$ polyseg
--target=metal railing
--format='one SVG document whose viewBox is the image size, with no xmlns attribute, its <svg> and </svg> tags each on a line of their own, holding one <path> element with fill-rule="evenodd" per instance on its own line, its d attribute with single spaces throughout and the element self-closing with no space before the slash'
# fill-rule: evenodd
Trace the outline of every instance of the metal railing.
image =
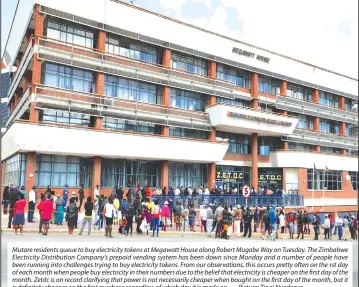
<svg viewBox="0 0 359 287">
<path fill-rule="evenodd" d="M 62 104 L 65 109 L 69 112 L 83 112 L 85 109 L 84 105 L 92 105 L 87 108 L 87 113 L 91 115 L 95 114 L 99 116 L 117 117 L 121 118 L 121 115 L 128 119 L 145 122 L 173 126 L 185 127 L 195 129 L 201 129 L 207 131 L 211 129 L 210 121 L 207 113 L 162 106 L 158 105 L 112 97 L 107 97 L 94 94 L 84 93 L 60 88 L 41 85 L 36 85 L 35 92 L 38 97 L 39 106 L 44 105 L 51 108 L 51 105 L 55 105 L 54 100 L 56 98 L 60 100 L 64 100 Z M 47 97 L 50 102 L 46 103 Z"/>
<path fill-rule="evenodd" d="M 17 71 L 11 84 L 8 93 L 9 103 L 17 87 L 18 86 L 27 66 L 28 62 L 29 62 L 32 55 L 32 53 L 30 56 L 30 52 L 33 52 L 33 47 L 32 49 L 33 43 L 33 37 L 31 37 L 23 56 L 21 61 L 18 67 L 17 66 Z M 26 65 L 24 64 L 27 63 Z"/>
<path fill-rule="evenodd" d="M 167 195 L 155 196 L 152 198 L 160 201 L 160 205 L 164 203 L 168 198 L 172 199 L 175 206 L 177 201 L 181 201 L 184 208 L 188 209 L 191 203 L 195 208 L 199 208 L 202 205 L 213 204 L 217 205 L 221 203 L 230 206 L 235 207 L 239 205 L 241 206 L 254 207 L 260 207 L 275 206 L 279 207 L 300 206 L 304 206 L 304 196 L 297 194 L 271 195 L 250 195 L 248 199 L 246 199 L 241 195 L 237 194 L 233 195 L 218 195 L 204 194 L 200 195 L 191 196 L 177 195 L 171 196 Z"/>
</svg>

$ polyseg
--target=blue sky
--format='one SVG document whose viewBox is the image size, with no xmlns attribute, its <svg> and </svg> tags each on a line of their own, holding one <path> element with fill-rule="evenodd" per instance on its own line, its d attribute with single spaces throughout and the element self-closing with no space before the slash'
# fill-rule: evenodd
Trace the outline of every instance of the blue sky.
<svg viewBox="0 0 359 287">
<path fill-rule="evenodd" d="M 353 0 L 294 0 L 290 1 L 286 0 L 195 0 L 135 0 L 135 5 L 223 34 L 308 62 L 358 78 L 358 0 Z M 17 0 L 2 0 L 2 54 L 16 5 Z"/>
</svg>

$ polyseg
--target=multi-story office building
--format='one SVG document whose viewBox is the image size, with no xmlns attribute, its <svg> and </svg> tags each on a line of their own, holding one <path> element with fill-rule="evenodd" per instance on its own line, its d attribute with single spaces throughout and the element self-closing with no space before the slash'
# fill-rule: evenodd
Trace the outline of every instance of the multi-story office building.
<svg viewBox="0 0 359 287">
<path fill-rule="evenodd" d="M 0 134 L 2 135 L 5 131 L 6 127 L 6 123 L 9 115 L 8 100 L 8 92 L 10 84 L 10 72 L 9 70 L 3 62 L 1 62 L 1 81 L 0 79 L 1 84 L 1 88 L 0 92 L 1 94 L 0 99 L 1 97 L 0 110 L 0 126 L 1 130 Z"/>
<path fill-rule="evenodd" d="M 305 196 L 304 204 L 313 211 L 357 211 L 358 151 L 357 79 L 334 72 L 145 10 L 114 0 L 82 0 L 70 1 L 20 0 L 7 44 L 4 59 L 8 66 L 17 66 L 8 95 L 11 113 L 2 142 L 2 157 L 5 183 L 22 184 L 29 190 L 34 184 L 40 191 L 48 185 L 61 189 L 66 183 L 73 188 L 83 183 L 88 194 L 98 183 L 105 194 L 115 186 L 141 185 L 160 186 L 221 186 L 241 189 L 245 184 L 259 188 L 266 186 Z"/>
</svg>

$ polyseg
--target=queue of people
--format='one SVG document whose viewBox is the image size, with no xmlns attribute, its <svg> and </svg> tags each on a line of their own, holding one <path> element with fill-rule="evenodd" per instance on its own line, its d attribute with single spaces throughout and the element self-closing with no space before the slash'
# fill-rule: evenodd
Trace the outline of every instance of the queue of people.
<svg viewBox="0 0 359 287">
<path fill-rule="evenodd" d="M 129 187 L 127 194 L 122 187 L 114 187 L 111 194 L 107 197 L 100 193 L 100 188 L 97 184 L 92 196 L 88 196 L 85 201 L 84 188 L 82 184 L 77 194 L 74 190 L 69 198 L 68 184 L 64 186 L 63 192 L 56 195 L 48 186 L 39 203 L 36 207 L 36 186 L 28 192 L 28 222 L 34 222 L 34 214 L 35 208 L 40 212 L 39 233 L 47 235 L 51 224 L 62 225 L 66 220 L 70 236 L 77 229 L 78 215 L 84 207 L 84 216 L 79 234 L 82 235 L 87 224 L 89 236 L 93 229 L 104 229 L 106 237 L 113 238 L 113 226 L 118 226 L 118 232 L 126 236 L 133 236 L 133 224 L 136 224 L 136 234 L 148 234 L 152 230 L 152 237 L 159 236 L 159 229 L 165 230 L 175 224 L 175 231 L 182 231 L 187 222 L 190 231 L 195 232 L 197 227 L 201 226 L 201 230 L 211 237 L 213 232 L 217 238 L 229 239 L 231 233 L 241 236 L 250 238 L 253 233 L 260 232 L 262 239 L 269 239 L 273 241 L 278 238 L 278 234 L 284 234 L 287 229 L 290 239 L 304 239 L 304 235 L 314 231 L 314 240 L 318 240 L 322 229 L 325 240 L 331 240 L 333 235 L 337 235 L 339 240 L 357 239 L 358 220 L 350 214 L 342 217 L 338 214 L 335 219 L 333 214 L 325 214 L 324 220 L 320 220 L 318 212 L 311 219 L 305 210 L 285 213 L 284 208 L 268 207 L 247 208 L 240 206 L 233 207 L 223 202 L 202 204 L 199 209 L 199 215 L 195 203 L 196 195 L 207 194 L 227 194 L 223 190 L 215 188 L 210 191 L 208 189 L 187 187 L 174 188 L 170 187 L 168 191 L 159 189 L 152 190 L 147 186 L 142 187 L 138 186 Z M 15 188 L 11 185 L 4 188 L 3 198 L 4 214 L 9 214 L 8 228 L 13 227 L 16 234 L 18 230 L 22 233 L 25 222 L 26 194 L 24 188 Z M 188 195 L 188 211 L 185 212 L 184 206 L 178 195 Z M 229 193 L 238 191 L 228 189 Z"/>
</svg>

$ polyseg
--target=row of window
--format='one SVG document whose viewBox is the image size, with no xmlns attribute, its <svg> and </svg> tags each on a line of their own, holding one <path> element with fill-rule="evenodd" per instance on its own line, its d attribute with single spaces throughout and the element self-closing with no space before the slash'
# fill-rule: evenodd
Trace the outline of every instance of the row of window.
<svg viewBox="0 0 359 287">
<path fill-rule="evenodd" d="M 162 60 L 161 49 L 149 44 L 123 37 L 109 35 L 106 39 L 106 51 L 110 53 L 152 63 L 161 64 Z M 70 43 L 92 48 L 96 47 L 96 35 L 91 29 L 78 24 L 65 21 L 48 16 L 45 32 L 47 37 Z M 206 76 L 208 75 L 208 60 L 176 52 L 172 52 L 171 59 L 171 67 L 193 73 Z M 237 86 L 251 89 L 251 72 L 228 66 L 218 63 L 216 72 L 217 78 L 226 81 L 231 82 Z M 276 79 L 261 75 L 259 78 L 259 92 L 275 95 L 279 94 L 280 88 L 280 81 Z M 288 84 L 287 91 L 287 96 L 305 100 L 312 101 L 312 89 L 291 84 Z M 339 97 L 322 91 L 319 100 L 320 104 L 326 105 L 337 108 L 339 104 Z M 350 110 L 357 109 L 357 104 L 350 99 L 345 99 L 345 109 Z M 71 83 L 65 84 L 70 87 L 76 85 Z"/>
<path fill-rule="evenodd" d="M 63 187 L 66 183 L 71 187 L 75 187 L 84 184 L 86 188 L 92 186 L 92 158 L 85 158 L 70 156 L 48 155 L 36 155 L 35 185 L 41 187 L 49 185 L 53 187 Z M 158 187 L 160 184 L 160 162 L 156 161 L 129 160 L 123 159 L 103 159 L 101 166 L 101 186 L 107 188 L 118 186 L 134 186 L 138 184 L 142 185 L 147 184 L 152 187 Z M 175 187 L 180 186 L 207 186 L 207 164 L 200 164 L 169 162 L 169 186 Z M 342 172 L 331 170 L 308 169 L 307 173 L 308 189 L 323 190 L 342 190 Z M 5 162 L 5 185 L 25 185 L 26 163 L 26 154 L 17 154 Z M 248 167 L 217 166 L 217 171 L 242 173 L 242 176 L 238 178 L 236 183 L 250 184 L 251 180 L 251 169 Z M 348 172 L 352 180 L 350 180 L 354 190 L 358 190 L 358 172 Z M 263 168 L 260 172 L 266 174 L 281 174 L 280 170 L 272 169 L 268 169 L 264 172 Z M 278 184 L 282 184 L 279 180 Z"/>
</svg>

